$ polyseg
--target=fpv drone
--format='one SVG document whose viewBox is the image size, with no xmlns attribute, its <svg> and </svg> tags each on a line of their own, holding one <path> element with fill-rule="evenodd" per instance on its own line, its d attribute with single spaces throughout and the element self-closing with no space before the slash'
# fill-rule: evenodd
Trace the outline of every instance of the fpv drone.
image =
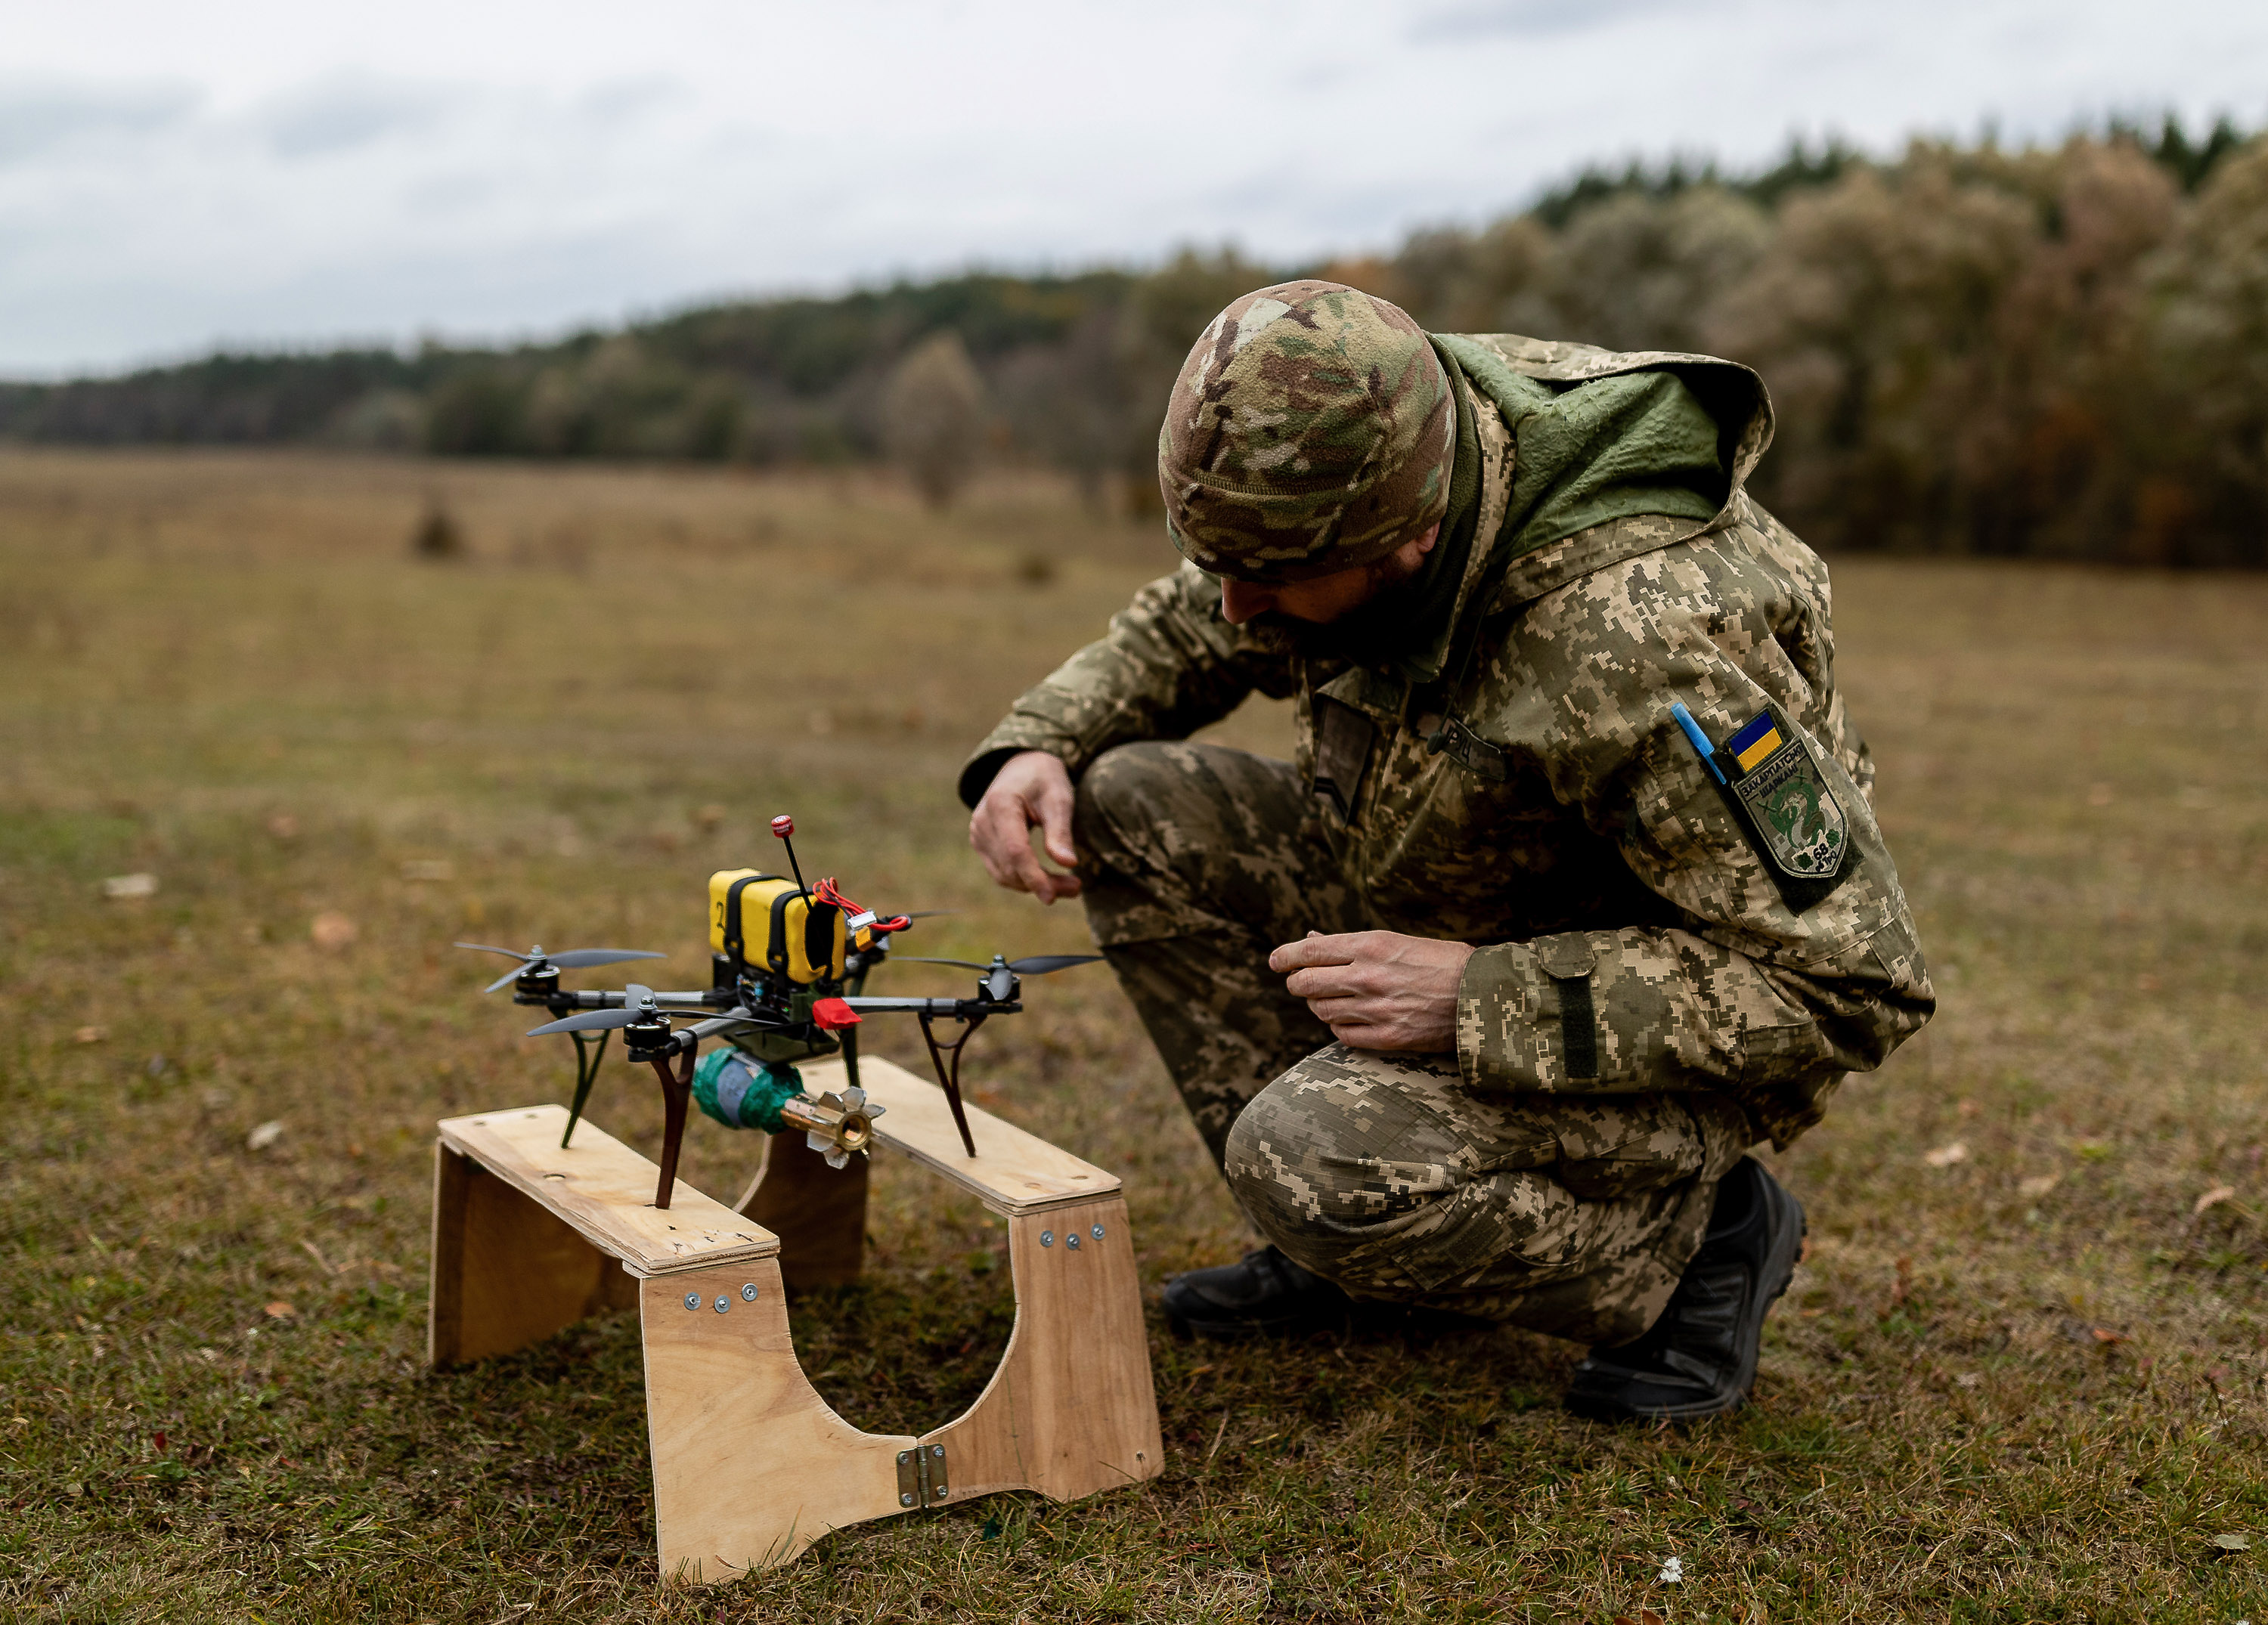
<svg viewBox="0 0 2268 1625">
<path fill-rule="evenodd" d="M 847 898 L 831 877 L 806 887 L 793 851 L 793 819 L 783 814 L 770 822 L 786 853 L 792 879 L 747 869 L 719 871 L 709 879 L 712 985 L 696 992 L 659 992 L 634 982 L 620 991 L 569 991 L 560 988 L 561 971 L 665 956 L 643 951 L 600 948 L 549 953 L 460 943 L 455 946 L 506 956 L 519 963 L 483 991 L 512 986 L 514 1004 L 545 1008 L 555 1018 L 527 1035 L 569 1034 L 578 1048 L 578 1079 L 563 1147 L 571 1140 L 614 1032 L 621 1031 L 630 1063 L 651 1063 L 661 1088 L 666 1121 L 655 1207 L 668 1209 L 690 1100 L 728 1126 L 800 1130 L 836 1169 L 870 1149 L 873 1119 L 882 1114 L 858 1086 L 857 1029 L 867 1015 L 905 1012 L 915 1015 L 968 1155 L 977 1155 L 960 1094 L 960 1059 L 968 1039 L 991 1016 L 1020 1011 L 1021 979 L 1096 961 L 1098 955 L 1043 955 L 989 963 L 899 955 L 906 962 L 957 966 L 980 973 L 974 997 L 949 998 L 868 996 L 863 992 L 868 974 L 890 958 L 890 940 L 920 915 L 882 916 Z M 846 1088 L 814 1099 L 801 1092 L 793 1062 L 840 1052 L 846 1065 Z M 710 1038 L 725 1038 L 729 1047 L 696 1063 L 700 1045 Z M 933 1026 L 945 1018 L 961 1025 L 958 1035 L 940 1044 Z"/>
</svg>

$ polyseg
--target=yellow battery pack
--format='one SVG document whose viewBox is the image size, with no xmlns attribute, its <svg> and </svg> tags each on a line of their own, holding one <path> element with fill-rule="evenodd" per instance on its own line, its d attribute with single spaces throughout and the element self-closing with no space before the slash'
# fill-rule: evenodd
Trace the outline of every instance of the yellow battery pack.
<svg viewBox="0 0 2268 1625">
<path fill-rule="evenodd" d="M 822 978 L 840 980 L 846 970 L 847 935 L 842 909 L 815 902 L 790 879 L 747 869 L 712 873 L 709 885 L 712 951 L 729 955 L 754 969 L 769 970 L 803 986 Z"/>
</svg>

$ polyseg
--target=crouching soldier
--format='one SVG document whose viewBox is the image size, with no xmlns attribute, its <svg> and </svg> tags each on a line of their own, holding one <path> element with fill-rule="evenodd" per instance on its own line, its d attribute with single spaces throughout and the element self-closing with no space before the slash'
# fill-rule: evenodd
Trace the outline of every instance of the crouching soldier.
<svg viewBox="0 0 2268 1625">
<path fill-rule="evenodd" d="M 1876 1068 L 1934 1005 L 1908 908 L 1868 800 L 1873 766 L 1835 684 L 1828 575 L 1817 557 L 1742 491 L 1771 434 L 1769 399 L 1749 370 L 1701 356 L 1613 353 L 1506 335 L 1426 335 L 1397 307 L 1338 284 L 1303 280 L 1245 295 L 1207 327 L 1177 378 L 1159 443 L 1169 534 L 1186 560 L 1017 704 L 963 770 L 973 842 L 996 881 L 1049 901 L 1075 894 L 1263 1246 L 1239 1261 L 1174 1277 L 1164 1304 L 1178 1330 L 1222 1337 L 1311 1327 L 1368 1299 L 1500 1320 L 1590 1344 L 1567 1402 L 1598 1417 L 1692 1418 L 1736 1408 L 1753 1382 L 1764 1315 L 1788 1283 L 1804 1230 L 1803 1209 L 1746 1151 L 1765 1139 L 1783 1148 L 1817 1121 L 1845 1072 Z M 1256 692 L 1297 701 L 1298 750 L 1289 764 L 1186 739 Z"/>
</svg>

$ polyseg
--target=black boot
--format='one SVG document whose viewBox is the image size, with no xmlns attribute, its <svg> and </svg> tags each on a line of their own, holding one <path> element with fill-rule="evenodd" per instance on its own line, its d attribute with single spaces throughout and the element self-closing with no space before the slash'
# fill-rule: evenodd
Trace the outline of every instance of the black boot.
<svg viewBox="0 0 2268 1625">
<path fill-rule="evenodd" d="M 1340 1287 L 1306 1270 L 1270 1245 L 1247 1254 L 1239 1262 L 1178 1275 L 1167 1280 L 1162 1302 L 1174 1331 L 1180 1336 L 1196 1335 L 1225 1341 L 1307 1329 L 1344 1318 L 1351 1301 Z"/>
<path fill-rule="evenodd" d="M 1721 1181 L 1709 1231 L 1657 1322 L 1638 1340 L 1618 1347 L 1595 1349 L 1577 1369 L 1565 1400 L 1569 1410 L 1599 1420 L 1691 1420 L 1732 1411 L 1744 1402 L 1756 1375 L 1762 1325 L 1771 1305 L 1788 1286 L 1807 1226 L 1802 1208 L 1756 1161 L 1744 1158 Z"/>
</svg>

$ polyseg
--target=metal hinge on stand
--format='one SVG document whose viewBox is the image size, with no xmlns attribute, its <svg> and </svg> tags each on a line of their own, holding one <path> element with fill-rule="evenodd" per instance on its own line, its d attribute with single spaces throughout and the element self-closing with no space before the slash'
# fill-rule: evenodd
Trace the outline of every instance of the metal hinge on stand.
<svg viewBox="0 0 2268 1625">
<path fill-rule="evenodd" d="M 900 1505 L 905 1509 L 939 1504 L 948 1498 L 946 1448 L 941 1444 L 927 1444 L 898 1452 L 896 1460 Z"/>
</svg>

